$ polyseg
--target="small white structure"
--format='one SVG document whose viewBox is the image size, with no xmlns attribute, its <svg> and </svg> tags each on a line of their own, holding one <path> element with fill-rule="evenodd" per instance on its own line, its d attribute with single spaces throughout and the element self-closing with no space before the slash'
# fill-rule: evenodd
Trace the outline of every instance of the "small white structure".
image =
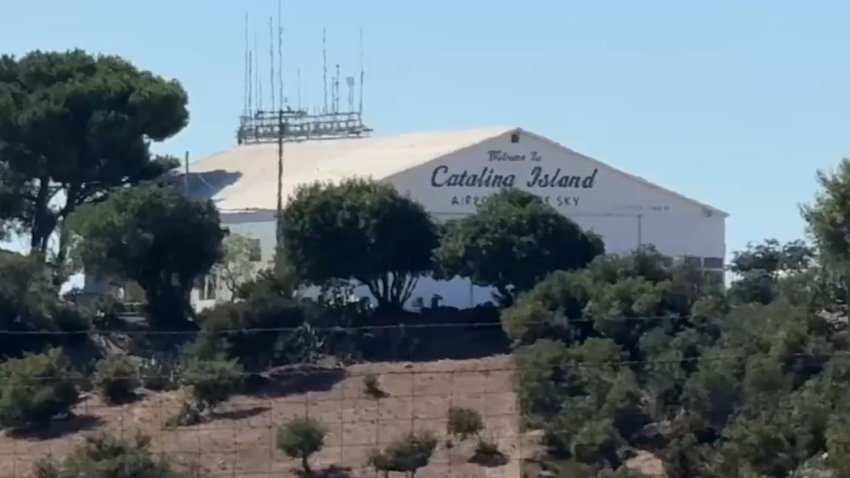
<svg viewBox="0 0 850 478">
<path fill-rule="evenodd" d="M 282 195 L 284 203 L 299 185 L 319 181 L 337 181 L 353 177 L 366 177 L 390 183 L 401 192 L 422 204 L 437 222 L 473 214 L 478 203 L 501 188 L 514 187 L 530 191 L 586 229 L 601 235 L 609 253 L 626 253 L 643 244 L 652 244 L 662 253 L 672 258 L 689 258 L 722 277 L 725 253 L 725 212 L 686 197 L 571 150 L 551 140 L 518 128 L 509 127 L 393 136 L 300 141 L 284 143 Z M 263 264 L 272 260 L 275 247 L 275 212 L 277 204 L 278 148 L 277 143 L 243 145 L 192 163 L 188 184 L 192 196 L 213 199 L 221 213 L 222 222 L 233 232 L 257 239 Z M 441 295 L 443 306 L 468 307 L 492 300 L 491 289 L 474 286 L 462 279 L 442 282 L 423 278 L 412 296 L 428 302 L 434 293 Z M 215 301 L 214 286 L 196 294 L 196 306 L 204 307 Z"/>
</svg>

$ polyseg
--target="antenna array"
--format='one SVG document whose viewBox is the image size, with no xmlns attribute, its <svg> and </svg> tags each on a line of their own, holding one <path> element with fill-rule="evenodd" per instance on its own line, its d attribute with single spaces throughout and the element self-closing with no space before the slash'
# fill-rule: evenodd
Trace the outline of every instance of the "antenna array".
<svg viewBox="0 0 850 478">
<path fill-rule="evenodd" d="M 238 143 L 262 143 L 360 137 L 368 135 L 371 131 L 362 121 L 364 81 L 365 76 L 363 58 L 363 30 L 360 28 L 360 76 L 358 85 L 354 76 L 345 77 L 348 99 L 345 111 L 341 109 L 340 82 L 342 78 L 339 63 L 335 64 L 335 70 L 329 84 L 326 27 L 322 31 L 322 65 L 323 99 L 322 107 L 310 112 L 302 108 L 301 87 L 301 68 L 296 69 L 297 106 L 293 111 L 284 93 L 284 50 L 281 0 L 278 0 L 278 17 L 276 33 L 273 18 L 269 16 L 269 80 L 268 91 L 270 102 L 269 108 L 264 108 L 264 90 L 257 32 L 254 31 L 253 51 L 250 44 L 250 29 L 249 14 L 245 12 L 244 91 L 244 103 L 237 134 Z M 355 86 L 359 87 L 358 106 L 355 110 Z M 277 51 L 275 56 L 275 33 L 277 37 Z"/>
</svg>

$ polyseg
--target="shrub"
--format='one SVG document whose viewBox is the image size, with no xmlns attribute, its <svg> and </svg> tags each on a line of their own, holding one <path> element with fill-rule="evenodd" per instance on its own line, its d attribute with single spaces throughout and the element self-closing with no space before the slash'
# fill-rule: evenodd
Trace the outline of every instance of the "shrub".
<svg viewBox="0 0 850 478">
<path fill-rule="evenodd" d="M 159 459 L 150 451 L 148 437 L 136 435 L 128 439 L 121 438 L 102 433 L 97 435 L 88 437 L 60 462 L 44 459 L 35 464 L 33 474 L 38 478 L 75 478 L 79 477 L 96 478 L 199 478 L 197 474 L 179 471 L 167 461 Z"/>
<path fill-rule="evenodd" d="M 377 376 L 373 374 L 368 374 L 363 378 L 364 390 L 367 396 L 376 399 L 385 397 L 386 393 L 382 390 Z"/>
<path fill-rule="evenodd" d="M 289 335 L 279 329 L 299 327 L 307 320 L 305 308 L 298 302 L 272 294 L 266 295 L 253 295 L 244 302 L 220 304 L 204 312 L 200 319 L 201 331 L 193 348 L 194 354 L 201 358 L 212 358 L 222 352 L 227 358 L 239 360 L 241 364 L 251 370 L 259 370 L 279 362 L 282 341 Z"/>
<path fill-rule="evenodd" d="M 191 359 L 181 373 L 180 384 L 189 387 L 196 405 L 201 412 L 210 412 L 219 404 L 225 401 L 238 390 L 242 382 L 243 370 L 236 360 L 223 360 L 219 359 L 211 360 Z"/>
<path fill-rule="evenodd" d="M 504 456 L 499 449 L 497 444 L 494 442 L 486 439 L 480 438 L 476 445 L 474 455 L 471 460 L 473 462 L 486 465 L 487 464 L 496 464 L 498 459 L 504 459 Z"/>
<path fill-rule="evenodd" d="M 181 407 L 177 414 L 166 419 L 165 426 L 168 428 L 197 425 L 203 422 L 204 417 L 201 409 L 196 403 L 189 401 L 184 401 L 181 405 Z"/>
<path fill-rule="evenodd" d="M 305 472 L 310 475 L 309 457 L 315 453 L 321 450 L 324 445 L 324 438 L 327 432 L 324 426 L 314 419 L 307 417 L 294 419 L 278 430 L 277 437 L 277 447 L 292 458 L 300 459 Z"/>
<path fill-rule="evenodd" d="M 136 389 L 139 385 L 139 381 L 137 375 L 137 368 L 127 355 L 113 355 L 100 360 L 97 364 L 93 379 L 93 384 L 100 394 L 107 402 L 112 404 L 121 403 L 133 397 Z"/>
<path fill-rule="evenodd" d="M 2 391 L 0 395 L 0 427 L 20 428 L 43 425 L 56 415 L 70 412 L 71 407 L 78 398 L 78 394 L 67 359 L 61 349 L 55 348 L 43 354 L 35 354 L 6 362 L 0 371 Z"/>
<path fill-rule="evenodd" d="M 173 390 L 177 388 L 179 379 L 179 370 L 175 367 L 165 362 L 155 361 L 144 361 L 139 368 L 139 374 L 141 378 L 141 384 L 144 388 L 155 391 L 162 391 Z"/>
<path fill-rule="evenodd" d="M 478 437 L 484 428 L 484 424 L 481 414 L 477 411 L 473 409 L 457 407 L 450 407 L 448 414 L 447 430 L 449 434 L 458 437 L 462 442 L 470 437 L 474 436 Z"/>
<path fill-rule="evenodd" d="M 387 476 L 389 472 L 401 472 L 413 477 L 420 468 L 427 466 L 432 456 L 437 443 L 437 437 L 430 431 L 420 431 L 408 435 L 390 444 L 383 450 L 373 450 L 369 453 L 368 464 L 378 472 L 382 472 Z"/>
</svg>

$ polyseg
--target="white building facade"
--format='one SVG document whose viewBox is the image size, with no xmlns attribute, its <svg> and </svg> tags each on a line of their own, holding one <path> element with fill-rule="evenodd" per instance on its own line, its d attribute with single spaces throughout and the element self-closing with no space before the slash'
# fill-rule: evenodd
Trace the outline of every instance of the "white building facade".
<svg viewBox="0 0 850 478">
<path fill-rule="evenodd" d="M 353 177 L 365 177 L 387 182 L 424 206 L 437 222 L 474 214 L 477 204 L 502 188 L 514 187 L 533 193 L 584 228 L 602 236 L 608 253 L 627 253 L 641 245 L 652 244 L 665 256 L 690 259 L 722 277 L 725 253 L 725 212 L 681 195 L 573 151 L 546 138 L 518 128 L 497 128 L 478 130 L 351 139 L 285 143 L 283 159 L 283 204 L 299 185 L 319 181 L 337 181 Z M 259 267 L 272 261 L 275 247 L 275 212 L 277 200 L 277 144 L 244 145 L 193 163 L 189 178 L 191 195 L 211 198 L 220 209 L 223 223 L 232 232 L 253 238 L 260 244 Z M 435 293 L 442 297 L 440 304 L 465 308 L 493 300 L 491 288 L 473 286 L 466 280 L 436 281 L 423 277 L 411 299 L 422 298 L 426 304 Z M 204 308 L 222 297 L 212 281 L 205 290 L 195 293 L 196 306 Z M 364 287 L 356 292 L 368 296 Z"/>
</svg>

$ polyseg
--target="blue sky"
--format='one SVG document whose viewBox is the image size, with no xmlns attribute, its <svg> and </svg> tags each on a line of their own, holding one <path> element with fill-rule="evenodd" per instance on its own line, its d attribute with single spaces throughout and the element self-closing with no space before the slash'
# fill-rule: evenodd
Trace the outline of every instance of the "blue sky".
<svg viewBox="0 0 850 478">
<path fill-rule="evenodd" d="M 797 205 L 814 197 L 816 169 L 831 167 L 850 151 L 850 61 L 846 49 L 850 3 L 835 1 L 798 2 L 771 0 L 692 2 L 672 1 L 452 1 L 404 2 L 381 0 L 302 2 L 284 1 L 286 96 L 296 101 L 295 68 L 301 68 L 303 104 L 319 105 L 322 99 L 321 30 L 327 26 L 329 65 L 340 63 L 344 75 L 358 72 L 358 27 L 365 29 L 366 118 L 379 134 L 498 125 L 519 126 L 547 136 L 581 152 L 730 212 L 727 239 L 730 251 L 765 237 L 792 239 L 804 235 Z M 190 94 L 191 122 L 184 132 L 156 149 L 178 155 L 187 150 L 197 158 L 233 145 L 237 116 L 243 107 L 243 15 L 247 8 L 261 44 L 264 78 L 268 77 L 268 17 L 277 12 L 277 0 L 150 0 L 132 3 L 109 0 L 34 0 L 4 4 L 0 18 L 0 51 L 19 55 L 30 50 L 79 48 L 123 55 L 143 68 L 181 80 Z"/>
</svg>

